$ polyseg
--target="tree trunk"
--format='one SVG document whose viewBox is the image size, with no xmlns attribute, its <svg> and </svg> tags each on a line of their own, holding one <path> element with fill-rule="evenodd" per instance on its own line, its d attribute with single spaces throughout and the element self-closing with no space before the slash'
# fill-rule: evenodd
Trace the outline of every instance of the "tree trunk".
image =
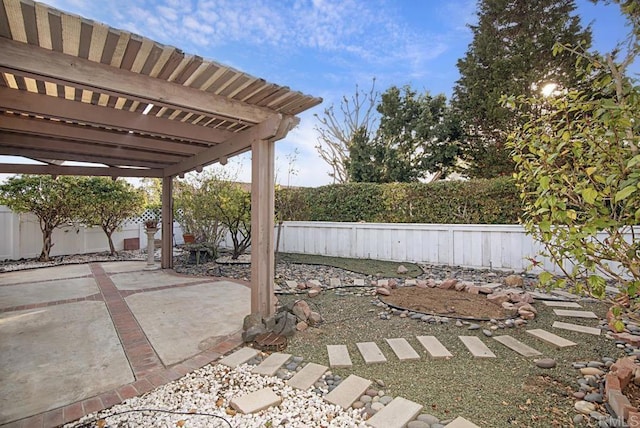
<svg viewBox="0 0 640 428">
<path fill-rule="evenodd" d="M 46 229 L 42 229 L 43 237 L 43 245 L 41 253 L 38 260 L 46 262 L 50 260 L 50 252 L 52 245 L 52 234 L 53 230 L 48 228 L 44 228 Z"/>
<path fill-rule="evenodd" d="M 105 233 L 107 236 L 111 255 L 116 255 L 117 253 L 114 244 L 112 240 L 112 235 L 114 231 L 114 230 L 109 231 L 105 229 L 103 229 Z"/>
</svg>

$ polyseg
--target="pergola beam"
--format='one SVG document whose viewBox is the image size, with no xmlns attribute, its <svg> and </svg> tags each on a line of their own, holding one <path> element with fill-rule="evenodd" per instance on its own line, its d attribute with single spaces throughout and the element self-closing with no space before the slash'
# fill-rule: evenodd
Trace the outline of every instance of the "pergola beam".
<svg viewBox="0 0 640 428">
<path fill-rule="evenodd" d="M 216 146 L 210 148 L 178 164 L 170 166 L 165 169 L 165 176 L 173 176 L 201 167 L 211 164 L 223 158 L 237 154 L 247 150 L 251 147 L 251 141 L 271 139 L 276 136 L 284 118 L 281 114 L 274 114 L 265 121 L 255 126 L 244 131 L 239 132 L 225 142 Z"/>
<path fill-rule="evenodd" d="M 88 90 L 188 112 L 205 114 L 228 118 L 240 119 L 249 123 L 258 123 L 264 121 L 272 112 L 267 109 L 182 85 L 158 79 L 151 79 L 147 76 L 122 69 L 26 44 L 0 37 L 0 71 L 26 76 L 59 84 Z"/>
<path fill-rule="evenodd" d="M 193 145 L 156 138 L 148 138 L 125 132 L 115 132 L 93 127 L 77 125 L 58 121 L 37 119 L 32 117 L 4 114 L 0 114 L 0 130 L 14 133 L 38 135 L 46 137 L 86 142 L 99 143 L 104 145 L 128 147 L 138 149 L 173 153 L 179 155 L 193 155 L 202 150 L 202 146 Z"/>
<path fill-rule="evenodd" d="M 119 177 L 162 177 L 162 169 L 146 169 L 126 168 L 104 167 L 68 166 L 47 165 L 13 164 L 0 163 L 0 173 L 7 174 L 33 174 L 56 175 L 100 176 Z"/>
<path fill-rule="evenodd" d="M 63 120 L 78 123 L 82 123 L 122 130 L 129 130 L 139 133 L 169 138 L 192 141 L 209 145 L 214 145 L 224 141 L 235 134 L 229 131 L 185 123 L 148 115 L 89 104 L 41 94 L 32 93 L 0 86 L 0 110 L 9 111 Z"/>
</svg>

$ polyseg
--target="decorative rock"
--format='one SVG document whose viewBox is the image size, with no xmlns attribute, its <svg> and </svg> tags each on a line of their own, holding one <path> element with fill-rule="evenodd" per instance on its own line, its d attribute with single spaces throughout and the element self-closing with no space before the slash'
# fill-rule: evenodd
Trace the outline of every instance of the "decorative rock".
<svg viewBox="0 0 640 428">
<path fill-rule="evenodd" d="M 488 337 L 492 337 L 493 336 L 493 332 L 487 329 L 483 329 L 483 334 Z"/>
<path fill-rule="evenodd" d="M 550 358 L 544 358 L 537 360 L 535 363 L 537 367 L 545 369 L 550 369 L 555 367 L 556 366 L 556 362 L 554 359 Z"/>
<path fill-rule="evenodd" d="M 585 419 L 584 415 L 580 414 L 577 414 L 573 419 L 573 424 L 577 426 L 582 424 L 585 423 Z"/>
<path fill-rule="evenodd" d="M 355 409 L 360 409 L 364 407 L 366 405 L 361 401 L 356 401 L 352 404 L 352 408 Z"/>
<path fill-rule="evenodd" d="M 296 329 L 301 332 L 306 330 L 309 326 L 306 322 L 302 321 L 296 325 Z"/>
<path fill-rule="evenodd" d="M 537 314 L 537 309 L 530 304 L 528 303 L 522 302 L 520 302 L 514 306 L 518 307 L 518 311 L 523 310 Z"/>
<path fill-rule="evenodd" d="M 406 426 L 406 428 L 429 428 L 432 426 L 431 425 L 425 422 L 417 420 L 416 420 L 409 422 Z"/>
<path fill-rule="evenodd" d="M 384 287 L 379 287 L 375 289 L 377 294 L 385 296 L 389 296 L 391 294 L 390 290 Z"/>
<path fill-rule="evenodd" d="M 491 294 L 487 296 L 487 301 L 488 301 L 497 305 L 500 306 L 504 303 L 510 301 L 510 295 L 504 292 L 499 292 L 497 293 Z"/>
<path fill-rule="evenodd" d="M 321 289 L 319 288 L 311 288 L 307 293 L 307 295 L 311 298 L 316 297 L 321 293 Z"/>
<path fill-rule="evenodd" d="M 580 413 L 587 415 L 591 412 L 595 411 L 596 409 L 596 405 L 587 401 L 581 400 L 582 401 L 577 401 L 574 405 L 575 410 L 579 412 Z"/>
<path fill-rule="evenodd" d="M 380 397 L 379 402 L 386 406 L 388 404 L 392 401 L 393 401 L 393 398 L 385 395 L 385 396 Z"/>
<path fill-rule="evenodd" d="M 397 271 L 398 274 L 404 274 L 408 273 L 408 269 L 403 265 L 399 265 L 401 266 L 398 266 Z"/>
<path fill-rule="evenodd" d="M 524 285 L 524 281 L 521 275 L 510 275 L 505 278 L 504 278 L 503 282 L 506 286 L 511 287 L 521 287 Z"/>
<path fill-rule="evenodd" d="M 386 383 L 381 379 L 375 379 L 374 381 L 379 387 L 384 388 L 386 387 Z"/>
<path fill-rule="evenodd" d="M 514 310 L 516 309 L 514 305 L 510 302 L 503 302 L 501 305 L 503 309 L 508 310 Z"/>
<path fill-rule="evenodd" d="M 440 420 L 436 417 L 430 414 L 422 414 L 415 418 L 419 421 L 420 421 L 424 422 L 430 425 L 436 424 L 440 422 Z"/>
<path fill-rule="evenodd" d="M 376 411 L 376 412 L 381 410 L 386 406 L 380 402 L 373 402 L 371 406 L 372 410 Z"/>
<path fill-rule="evenodd" d="M 603 396 L 599 393 L 590 393 L 585 395 L 584 400 L 590 402 L 595 403 L 599 403 L 599 404 L 603 403 Z"/>
<path fill-rule="evenodd" d="M 577 391 L 572 394 L 574 398 L 579 399 L 577 400 L 582 400 L 585 396 L 586 394 L 582 391 Z"/>
<path fill-rule="evenodd" d="M 372 397 L 368 395 L 364 395 L 358 400 L 361 401 L 363 403 L 371 403 L 372 401 Z"/>
<path fill-rule="evenodd" d="M 596 375 L 600 376 L 604 374 L 605 373 L 601 370 L 597 368 L 593 367 L 586 367 L 580 369 L 581 374 L 586 376 L 587 375 Z"/>
<path fill-rule="evenodd" d="M 245 317 L 243 321 L 243 330 L 247 330 L 255 326 L 264 324 L 263 323 L 263 319 L 261 314 L 257 313 L 253 313 L 246 316 Z"/>
<path fill-rule="evenodd" d="M 245 343 L 252 342 L 253 342 L 258 335 L 262 334 L 267 332 L 266 328 L 261 324 L 260 325 L 256 325 L 251 327 L 242 333 L 242 338 Z"/>
<path fill-rule="evenodd" d="M 302 300 L 297 300 L 294 304 L 291 310 L 292 313 L 297 316 L 300 321 L 306 321 L 311 313 L 311 309 L 309 305 L 306 301 Z"/>
<path fill-rule="evenodd" d="M 310 326 L 314 326 L 322 322 L 322 318 L 320 314 L 312 311 L 309 315 L 307 321 Z"/>
<path fill-rule="evenodd" d="M 452 278 L 441 281 L 443 282 L 438 285 L 438 288 L 445 289 L 453 289 L 458 281 L 459 280 Z"/>
<path fill-rule="evenodd" d="M 468 330 L 477 330 L 481 328 L 479 324 L 477 324 L 473 323 L 475 324 L 470 324 L 468 328 Z"/>
</svg>

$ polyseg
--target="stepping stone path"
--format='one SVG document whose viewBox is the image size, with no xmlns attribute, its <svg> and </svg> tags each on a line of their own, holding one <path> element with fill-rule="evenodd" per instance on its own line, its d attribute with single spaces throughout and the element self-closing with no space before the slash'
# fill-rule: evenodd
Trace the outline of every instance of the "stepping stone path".
<svg viewBox="0 0 640 428">
<path fill-rule="evenodd" d="M 348 409 L 358 398 L 364 394 L 371 384 L 371 381 L 355 375 L 350 375 L 345 379 L 334 389 L 325 396 L 325 400 L 332 404 L 336 404 L 344 409 Z"/>
<path fill-rule="evenodd" d="M 348 368 L 352 367 L 352 362 L 346 345 L 327 345 L 327 351 L 329 359 L 329 363 L 330 367 L 341 368 Z"/>
<path fill-rule="evenodd" d="M 282 400 L 278 395 L 269 388 L 263 388 L 263 389 L 238 397 L 233 398 L 230 403 L 231 407 L 241 413 L 247 414 L 257 412 L 268 408 L 275 405 L 279 405 Z"/>
<path fill-rule="evenodd" d="M 353 285 L 356 286 L 364 286 L 365 284 L 365 280 L 363 279 L 358 278 L 353 280 Z"/>
<path fill-rule="evenodd" d="M 596 328 L 585 326 L 562 322 L 555 321 L 552 326 L 553 328 L 557 328 L 571 331 L 589 334 L 596 335 L 600 335 L 601 331 L 599 328 Z"/>
<path fill-rule="evenodd" d="M 557 301 L 543 300 L 542 302 L 545 306 L 552 307 L 577 308 L 581 308 L 582 306 L 575 302 Z"/>
<path fill-rule="evenodd" d="M 256 356 L 259 351 L 255 349 L 247 347 L 243 347 L 237 351 L 225 357 L 219 361 L 219 363 L 227 366 L 233 368 L 245 363 Z"/>
<path fill-rule="evenodd" d="M 417 339 L 426 350 L 432 358 L 440 359 L 441 358 L 449 358 L 454 357 L 441 343 L 435 336 L 417 336 Z"/>
<path fill-rule="evenodd" d="M 538 356 L 543 354 L 516 339 L 512 337 L 507 335 L 502 336 L 495 336 L 494 339 L 500 343 L 511 349 L 521 355 L 527 357 Z"/>
<path fill-rule="evenodd" d="M 419 360 L 420 356 L 411 346 L 406 339 L 402 338 L 386 338 L 385 340 L 389 345 L 400 361 L 411 360 Z"/>
<path fill-rule="evenodd" d="M 309 388 L 329 369 L 325 366 L 314 363 L 308 363 L 287 382 L 291 386 L 295 388 L 305 390 Z"/>
<path fill-rule="evenodd" d="M 581 318 L 598 319 L 597 315 L 590 311 L 565 310 L 561 309 L 553 309 L 554 313 L 558 316 L 571 317 Z"/>
<path fill-rule="evenodd" d="M 329 281 L 329 286 L 332 287 L 340 287 L 341 285 L 341 280 L 338 278 L 331 278 Z"/>
<path fill-rule="evenodd" d="M 459 336 L 459 338 L 475 358 L 496 358 L 496 356 L 478 337 L 474 336 Z"/>
<path fill-rule="evenodd" d="M 361 342 L 356 344 L 366 364 L 371 364 L 388 362 L 375 342 Z"/>
<path fill-rule="evenodd" d="M 375 428 L 404 428 L 406 424 L 415 419 L 422 409 L 422 405 L 400 397 L 397 397 L 367 421 L 367 424 Z"/>
<path fill-rule="evenodd" d="M 556 347 L 561 348 L 567 347 L 576 345 L 576 343 L 547 331 L 542 329 L 532 329 L 525 332 Z"/>
<path fill-rule="evenodd" d="M 264 360 L 257 366 L 252 370 L 253 373 L 258 374 L 269 376 L 273 376 L 281 366 L 287 362 L 291 358 L 291 354 L 277 353 L 277 352 L 272 354 Z"/>
</svg>

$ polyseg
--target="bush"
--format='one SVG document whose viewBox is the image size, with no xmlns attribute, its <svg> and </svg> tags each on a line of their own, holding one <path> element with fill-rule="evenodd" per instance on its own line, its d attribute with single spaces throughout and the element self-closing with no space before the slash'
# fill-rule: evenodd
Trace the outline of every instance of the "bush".
<svg viewBox="0 0 640 428">
<path fill-rule="evenodd" d="M 434 183 L 391 183 L 387 184 L 357 183 L 337 184 L 314 188 L 283 189 L 279 191 L 289 195 L 297 201 L 298 209 L 294 218 L 289 218 L 285 220 L 312 221 L 410 223 L 479 224 L 517 224 L 521 213 L 521 204 L 518 193 L 512 178 L 497 178 L 489 180 L 484 179 L 464 181 L 442 181 Z"/>
</svg>

